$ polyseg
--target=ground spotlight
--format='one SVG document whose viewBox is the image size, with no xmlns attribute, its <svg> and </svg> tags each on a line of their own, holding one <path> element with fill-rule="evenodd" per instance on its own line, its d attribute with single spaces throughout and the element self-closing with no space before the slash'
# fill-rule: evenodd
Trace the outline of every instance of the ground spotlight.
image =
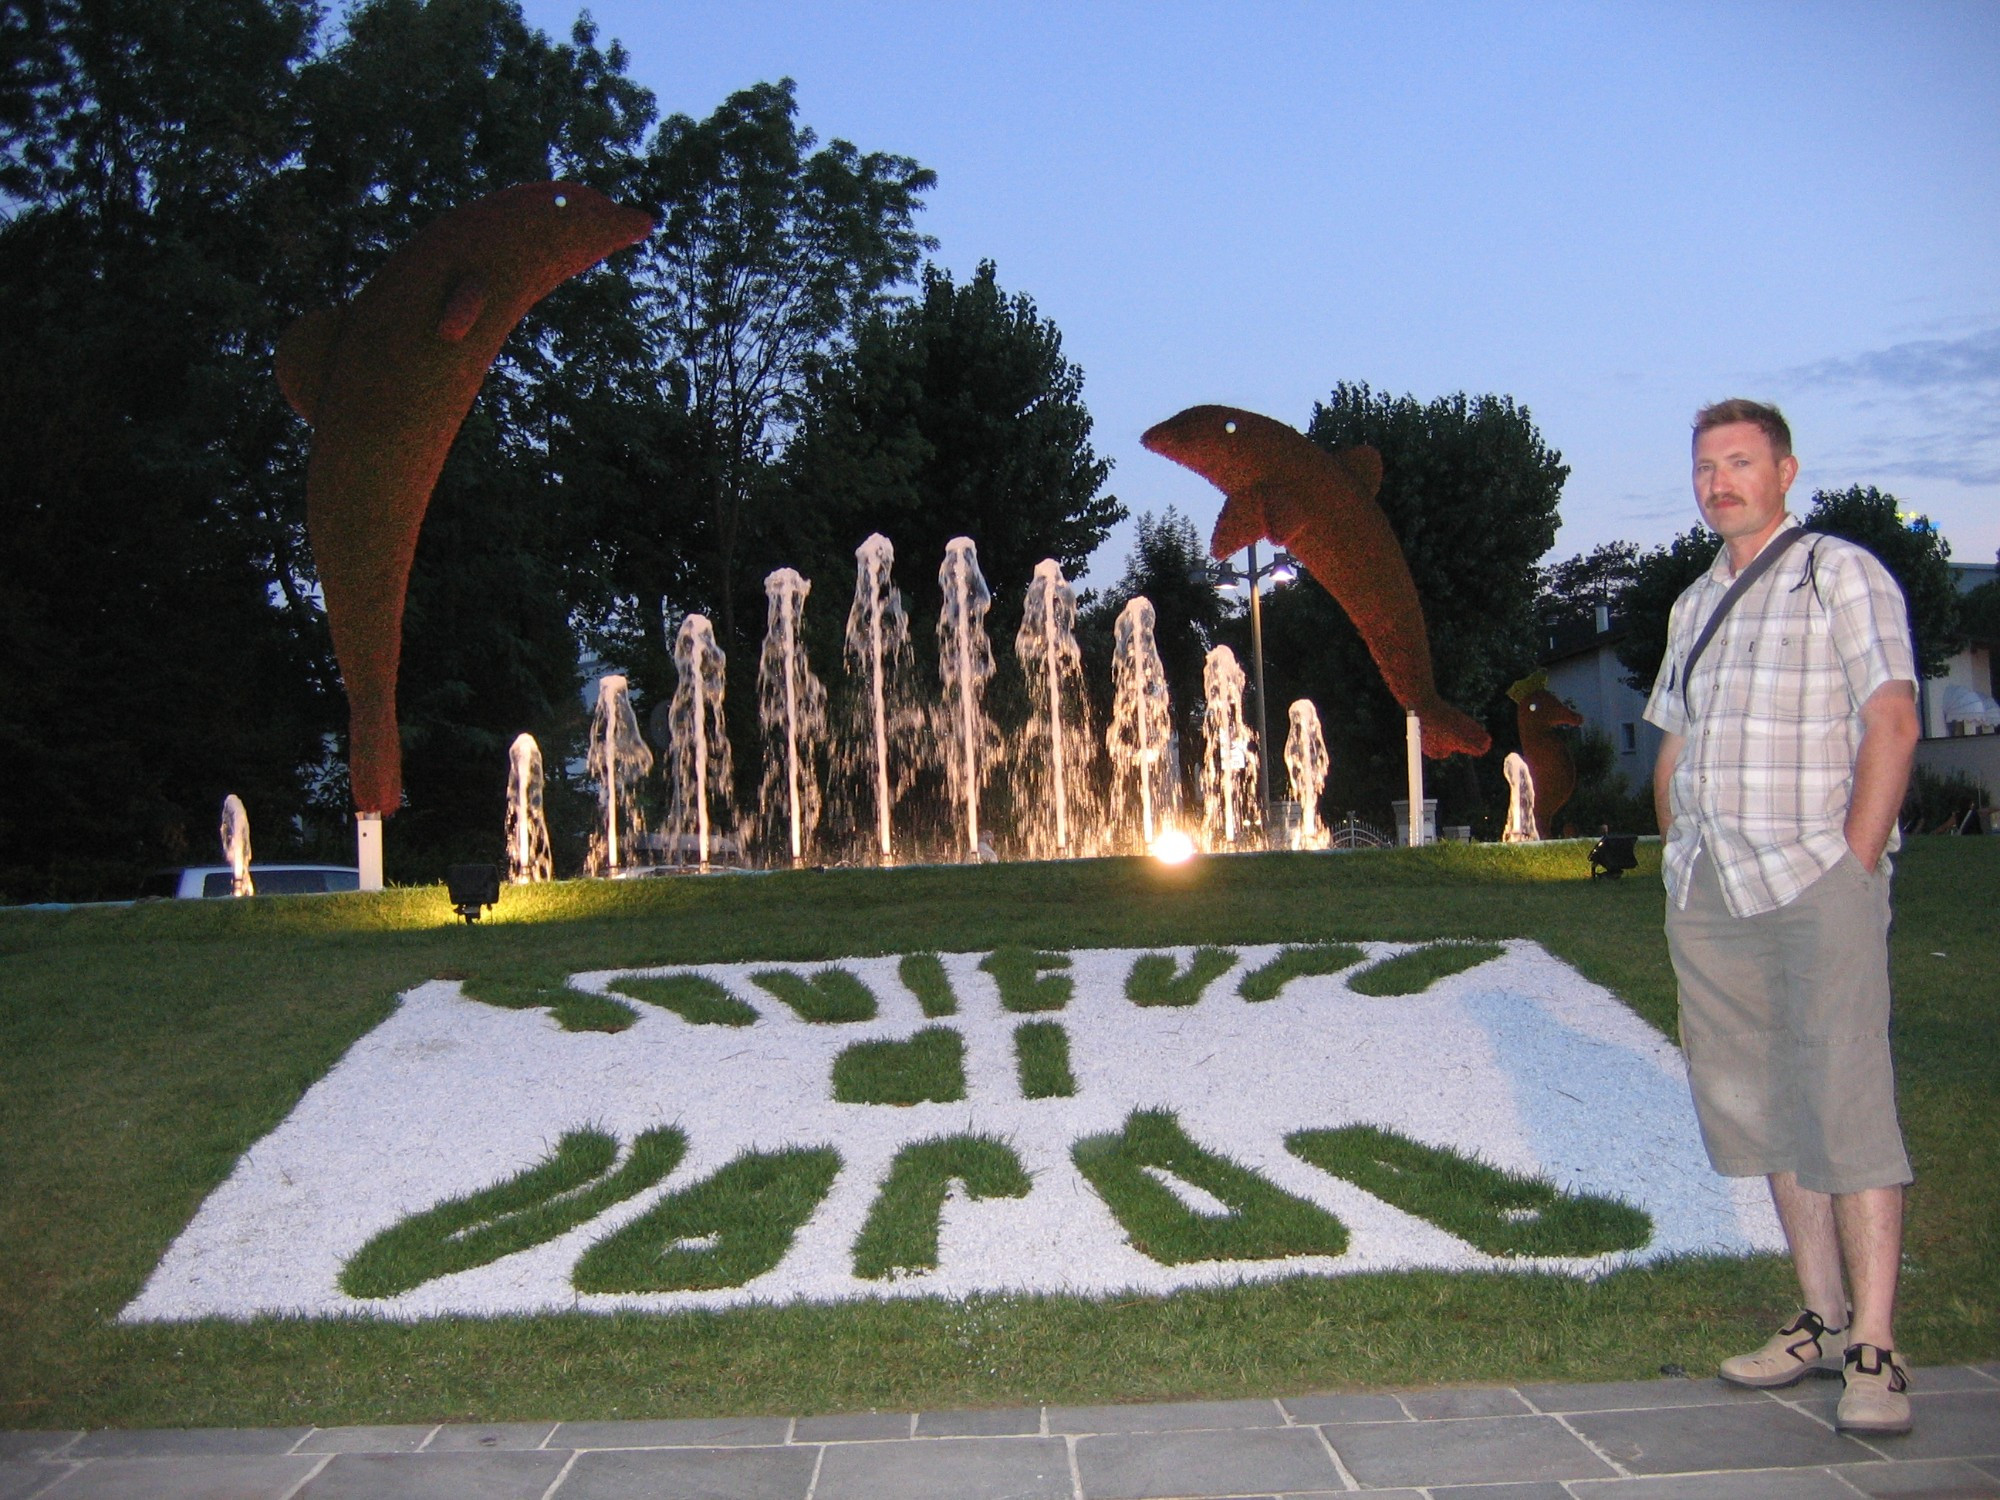
<svg viewBox="0 0 2000 1500">
<path fill-rule="evenodd" d="M 1168 865 L 1179 865 L 1188 862 L 1196 852 L 1192 841 L 1186 833 L 1176 829 L 1170 829 L 1159 835 L 1151 846 L 1150 852 L 1160 863 Z"/>
<path fill-rule="evenodd" d="M 500 880 L 498 865 L 472 863 L 450 865 L 446 878 L 449 899 L 455 912 L 469 923 L 477 921 L 484 909 L 496 905 L 499 898 Z"/>
</svg>

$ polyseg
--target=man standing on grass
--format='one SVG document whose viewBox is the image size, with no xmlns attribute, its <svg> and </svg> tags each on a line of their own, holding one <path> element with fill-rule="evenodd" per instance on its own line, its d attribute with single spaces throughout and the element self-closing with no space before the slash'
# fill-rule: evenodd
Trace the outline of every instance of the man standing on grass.
<svg viewBox="0 0 2000 1500">
<path fill-rule="evenodd" d="M 1667 651 L 1644 716 L 1665 733 L 1653 781 L 1660 827 L 1665 834 L 1666 932 L 1679 987 L 1680 1031 L 1705 1146 L 1717 1172 L 1767 1178 L 1802 1288 L 1803 1310 L 1759 1350 L 1723 1362 L 1723 1379 L 1760 1389 L 1789 1386 L 1811 1374 L 1845 1374 L 1836 1425 L 1847 1432 L 1900 1433 L 1911 1427 L 1907 1374 L 1895 1356 L 1892 1324 L 1901 1248 L 1903 1188 L 1913 1178 L 1898 1126 L 1888 1034 L 1889 861 L 1918 733 L 1914 660 L 1905 601 L 1894 579 L 1868 551 L 1838 538 L 1803 532 L 1784 504 L 1798 469 L 1785 419 L 1774 407 L 1736 399 L 1702 409 L 1694 422 L 1693 487 L 1702 518 L 1724 542 L 1713 567 L 1674 603 Z"/>
</svg>

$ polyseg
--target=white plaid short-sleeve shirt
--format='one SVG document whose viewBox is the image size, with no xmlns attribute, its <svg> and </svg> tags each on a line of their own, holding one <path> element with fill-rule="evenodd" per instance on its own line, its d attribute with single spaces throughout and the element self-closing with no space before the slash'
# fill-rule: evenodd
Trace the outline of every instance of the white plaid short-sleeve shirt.
<svg viewBox="0 0 2000 1500">
<path fill-rule="evenodd" d="M 1860 708 L 1886 681 L 1917 681 L 1905 599 L 1895 580 L 1870 552 L 1843 539 L 1819 535 L 1793 546 L 1740 598 L 1705 649 L 1683 694 L 1686 656 L 1735 576 L 1726 546 L 1709 572 L 1684 591 L 1671 610 L 1668 648 L 1644 715 L 1648 721 L 1685 741 L 1672 778 L 1664 870 L 1670 900 L 1684 908 L 1698 850 L 1710 852 L 1731 913 L 1748 916 L 1786 906 L 1848 852 L 1844 830 L 1862 727 Z M 1766 547 L 1799 522 L 1789 514 Z M 1899 847 L 1892 828 L 1888 848 Z"/>
</svg>

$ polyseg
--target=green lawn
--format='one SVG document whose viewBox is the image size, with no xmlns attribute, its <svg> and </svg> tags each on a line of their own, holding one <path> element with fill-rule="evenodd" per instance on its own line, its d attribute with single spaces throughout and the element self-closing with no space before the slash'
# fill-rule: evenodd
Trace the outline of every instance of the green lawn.
<svg viewBox="0 0 2000 1500">
<path fill-rule="evenodd" d="M 560 885 L 512 892 L 477 929 L 457 924 L 439 887 L 354 896 L 0 915 L 0 1427 L 408 1422 L 807 1411 L 1242 1395 L 1439 1381 L 1645 1377 L 1669 1362 L 1697 1371 L 1763 1335 L 1793 1304 L 1788 1267 L 1773 1259 L 1680 1261 L 1586 1283 L 1548 1276 L 1408 1274 L 1312 1279 L 1162 1298 L 903 1301 L 681 1315 L 382 1323 L 272 1320 L 122 1328 L 111 1321 L 231 1165 L 414 983 L 443 974 L 498 1004 L 541 1004 L 566 972 L 612 966 L 998 949 L 1022 953 L 1019 989 L 1058 982 L 1032 956 L 1076 947 L 1532 937 L 1672 1031 L 1673 991 L 1661 935 L 1656 851 L 1623 882 L 1587 882 L 1582 845 L 1202 860 L 1176 871 L 1141 861 Z M 1927 839 L 1905 855 L 1897 883 L 1898 1062 L 1905 1121 L 1921 1180 L 1912 1192 L 1901 1343 L 1919 1365 L 2000 1354 L 2000 1044 L 1995 1038 L 2000 980 L 2000 840 Z M 599 1000 L 568 1011 L 570 1025 L 617 1025 L 625 1008 Z"/>
</svg>

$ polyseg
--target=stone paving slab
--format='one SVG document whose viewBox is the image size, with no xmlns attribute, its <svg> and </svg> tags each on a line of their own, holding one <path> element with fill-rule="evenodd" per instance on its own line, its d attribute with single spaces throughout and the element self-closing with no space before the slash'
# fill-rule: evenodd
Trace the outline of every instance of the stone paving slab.
<svg viewBox="0 0 2000 1500">
<path fill-rule="evenodd" d="M 398 1500 L 541 1500 L 569 1461 L 567 1452 L 508 1452 L 382 1453 L 347 1453 L 335 1456 L 299 1493 L 296 1500 L 380 1500 L 391 1495 Z"/>
<path fill-rule="evenodd" d="M 1037 1435 L 1042 1432 L 1042 1410 L 1038 1407 L 999 1409 L 980 1409 L 952 1412 L 929 1412 L 918 1414 L 916 1435 L 920 1437 Z"/>
<path fill-rule="evenodd" d="M 1438 1500 L 1572 1500 L 1571 1493 L 1564 1485 L 1553 1482 L 1530 1482 L 1434 1487 L 1428 1492 Z M 1390 1493 L 1420 1494 L 1416 1491 L 1387 1492 L 1371 1490 L 1367 1492 L 1370 1500 L 1378 1500 L 1379 1496 Z"/>
<path fill-rule="evenodd" d="M 814 1500 L 936 1500 L 947 1495 L 954 1500 L 1072 1500 L 1073 1488 L 1067 1445 L 1060 1437 L 1014 1437 L 832 1445 L 825 1448 L 813 1492 Z"/>
<path fill-rule="evenodd" d="M 0 1460 L 28 1458 L 44 1458 L 60 1452 L 83 1435 L 79 1430 L 0 1430 Z"/>
<path fill-rule="evenodd" d="M 78 1458 L 145 1458 L 280 1455 L 289 1453 L 314 1430 L 308 1426 L 270 1429 L 230 1428 L 99 1430 L 84 1433 L 63 1455 Z"/>
<path fill-rule="evenodd" d="M 1853 1491 L 1825 1469 L 1791 1469 L 1634 1478 L 1606 1483 L 1578 1483 L 1571 1486 L 1575 1500 L 1854 1500 Z"/>
<path fill-rule="evenodd" d="M 1182 1430 L 1283 1427 L 1287 1420 L 1277 1401 L 1266 1399 L 1229 1401 L 1062 1407 L 1047 1408 L 1047 1430 L 1053 1434 L 1092 1434 L 1158 1432 Z"/>
<path fill-rule="evenodd" d="M 1556 1383 L 1519 1386 L 1519 1395 L 1541 1412 L 1569 1414 L 1581 1412 L 1767 1402 L 1770 1398 L 1766 1393 L 1733 1386 L 1717 1378 L 1699 1380 L 1677 1379 L 1599 1383 Z"/>
<path fill-rule="evenodd" d="M 1517 1392 L 1509 1388 L 1436 1388 L 1395 1393 L 1412 1418 L 1423 1420 L 1527 1415 L 1532 1410 Z"/>
<path fill-rule="evenodd" d="M 299 1453 L 322 1454 L 358 1453 L 396 1453 L 413 1452 L 422 1447 L 437 1429 L 433 1426 L 355 1426 L 313 1429 L 292 1451 Z"/>
<path fill-rule="evenodd" d="M 783 1444 L 790 1434 L 790 1418 L 738 1418 L 568 1422 L 560 1423 L 547 1442 L 550 1447 L 576 1449 L 680 1447 L 767 1446 Z"/>
<path fill-rule="evenodd" d="M 440 1427 L 424 1446 L 425 1452 L 470 1451 L 518 1451 L 542 1448 L 557 1426 L 553 1421 L 530 1423 L 450 1424 Z"/>
<path fill-rule="evenodd" d="M 223 1453 L 181 1457 L 105 1458 L 80 1465 L 35 1498 L 54 1500 L 287 1500 L 307 1476 L 328 1460 L 323 1456 L 282 1457 Z"/>
<path fill-rule="evenodd" d="M 1845 1466 L 1840 1471 L 1841 1477 L 1873 1500 L 2000 1500 L 2000 1479 L 1983 1473 L 1969 1463 L 1955 1460 L 1915 1460 L 1906 1462 L 1886 1462 Z"/>
<path fill-rule="evenodd" d="M 785 1448 L 763 1447 L 663 1449 L 581 1452 L 558 1489 L 560 1500 L 756 1500 L 806 1500 L 820 1452 L 817 1447 L 801 1446 Z"/>
<path fill-rule="evenodd" d="M 0 1458 L 0 1500 L 30 1500 L 69 1472 L 69 1466 L 43 1461 Z"/>
<path fill-rule="evenodd" d="M 1321 1429 L 1346 1468 L 1364 1486 L 1433 1486 L 1499 1482 L 1556 1481 L 1614 1475 L 1616 1471 L 1554 1418 L 1524 1414 L 1510 1417 L 1479 1417 L 1417 1422 L 1331 1425 Z"/>
<path fill-rule="evenodd" d="M 1955 1391 L 1927 1394 L 1920 1390 L 1912 1393 L 1913 1431 L 1905 1436 L 1888 1438 L 1863 1436 L 1860 1440 L 1877 1449 L 1893 1444 L 1898 1458 L 1971 1458 L 2000 1457 L 2000 1391 Z M 1837 1394 L 1795 1402 L 1802 1411 L 1831 1427 L 1836 1416 Z"/>
<path fill-rule="evenodd" d="M 1316 1431 L 1308 1428 L 1246 1428 L 1199 1431 L 1129 1432 L 1078 1438 L 1074 1447 L 1085 1500 L 1148 1500 L 1152 1497 L 1221 1497 L 1340 1488 L 1340 1476 Z"/>
<path fill-rule="evenodd" d="M 1833 1433 L 1830 1426 L 1784 1404 L 1768 1400 L 1762 1403 L 1576 1414 L 1565 1418 L 1571 1427 L 1615 1463 L 1636 1474 L 1665 1474 L 1737 1469 L 1794 1468 L 1863 1461 L 1877 1456 L 1859 1443 Z"/>
<path fill-rule="evenodd" d="M 913 1434 L 913 1415 L 908 1413 L 851 1413 L 797 1419 L 791 1439 L 795 1442 L 835 1442 L 910 1438 Z"/>
<path fill-rule="evenodd" d="M 1395 1396 L 1383 1394 L 1329 1394 L 1283 1398 L 1279 1404 L 1295 1422 L 1310 1424 L 1320 1423 L 1410 1420 L 1409 1414 Z"/>
</svg>

